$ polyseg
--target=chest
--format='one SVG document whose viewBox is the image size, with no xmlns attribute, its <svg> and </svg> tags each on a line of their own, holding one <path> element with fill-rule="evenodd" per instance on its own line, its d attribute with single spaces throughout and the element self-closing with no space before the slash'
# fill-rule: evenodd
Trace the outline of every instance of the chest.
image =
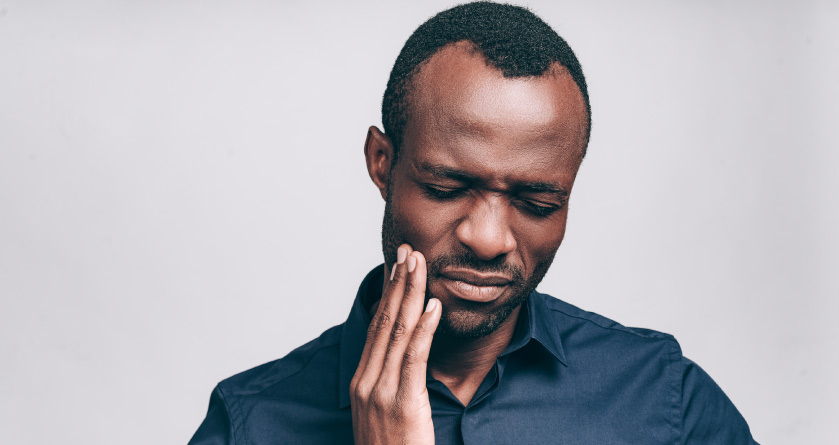
<svg viewBox="0 0 839 445">
<path fill-rule="evenodd" d="M 470 404 L 464 408 L 444 386 L 430 382 L 429 390 L 437 443 L 483 444 L 490 443 L 631 444 L 671 444 L 678 442 L 677 409 L 673 386 L 664 373 L 612 372 L 589 372 L 585 375 L 577 375 L 574 370 L 560 366 L 541 366 L 516 369 L 516 364 L 510 363 L 499 379 L 498 370 L 489 374 Z"/>
</svg>

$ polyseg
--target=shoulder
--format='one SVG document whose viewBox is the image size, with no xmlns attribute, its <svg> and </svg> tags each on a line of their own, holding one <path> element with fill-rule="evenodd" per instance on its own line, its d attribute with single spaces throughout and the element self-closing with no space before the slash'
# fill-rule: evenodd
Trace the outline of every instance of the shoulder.
<svg viewBox="0 0 839 445">
<path fill-rule="evenodd" d="M 315 421 L 327 419 L 338 404 L 338 368 L 341 333 L 341 326 L 336 326 L 326 331 L 319 337 L 280 358 L 235 375 L 220 382 L 212 393 L 207 415 L 190 442 L 190 445 L 248 443 L 254 442 L 265 443 L 315 442 L 304 438 L 320 433 L 329 434 L 316 428 L 304 428 L 296 414 L 305 408 Z M 333 442 L 332 438 L 340 436 L 342 431 L 338 431 L 320 442 Z"/>
<path fill-rule="evenodd" d="M 712 378 L 698 365 L 686 358 L 681 359 L 681 405 L 683 437 L 687 443 L 708 443 L 755 444 L 756 442 L 752 436 L 748 424 L 732 402 Z"/>
<path fill-rule="evenodd" d="M 561 345 L 567 367 L 567 376 L 578 386 L 610 399 L 616 396 L 645 403 L 649 406 L 668 407 L 670 421 L 675 421 L 678 415 L 683 357 L 679 344 L 672 335 L 649 329 L 627 327 L 611 319 L 582 309 L 544 294 L 539 294 L 537 304 L 542 304 L 542 318 L 546 320 L 544 329 L 551 332 Z M 643 392 L 636 392 L 635 388 L 644 388 Z"/>
<path fill-rule="evenodd" d="M 607 386 L 611 397 L 642 387 L 642 394 L 633 393 L 625 399 L 637 401 L 647 397 L 657 409 L 666 408 L 668 423 L 676 426 L 683 443 L 755 444 L 746 422 L 723 391 L 704 370 L 683 355 L 680 345 L 672 335 L 649 329 L 624 326 L 615 321 L 544 294 L 537 294 L 549 320 L 550 328 L 556 330 L 568 359 L 570 375 L 580 375 L 580 385 Z M 597 376 L 596 383 L 591 381 L 591 375 Z M 609 385 L 609 380 L 620 384 Z"/>
<path fill-rule="evenodd" d="M 318 373 L 318 377 L 325 377 L 324 374 L 336 374 L 341 335 L 341 325 L 328 329 L 317 338 L 295 349 L 282 358 L 263 364 L 230 377 L 220 382 L 219 388 L 226 398 L 258 394 L 263 392 L 275 390 L 291 380 L 302 377 L 300 374 Z"/>
<path fill-rule="evenodd" d="M 672 361 L 681 361 L 681 349 L 676 339 L 670 334 L 646 328 L 628 327 L 599 314 L 585 310 L 549 295 L 536 292 L 535 295 L 546 310 L 551 329 L 555 329 L 563 342 L 563 346 L 573 347 L 582 344 L 592 347 L 605 348 L 660 347 L 662 351 L 673 356 Z"/>
</svg>

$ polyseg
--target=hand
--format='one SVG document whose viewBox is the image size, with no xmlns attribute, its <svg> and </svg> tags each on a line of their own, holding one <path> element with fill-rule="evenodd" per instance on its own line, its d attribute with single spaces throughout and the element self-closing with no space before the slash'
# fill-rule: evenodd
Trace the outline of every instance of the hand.
<svg viewBox="0 0 839 445">
<path fill-rule="evenodd" d="M 438 325 L 442 311 L 439 300 L 431 299 L 425 311 L 423 307 L 425 295 L 427 270 L 424 255 L 405 244 L 397 250 L 397 262 L 384 289 L 381 301 L 368 329 L 367 338 L 359 365 L 350 385 L 350 394 L 355 444 L 433 444 L 435 439 L 426 381 L 427 363 L 433 335 Z"/>
</svg>

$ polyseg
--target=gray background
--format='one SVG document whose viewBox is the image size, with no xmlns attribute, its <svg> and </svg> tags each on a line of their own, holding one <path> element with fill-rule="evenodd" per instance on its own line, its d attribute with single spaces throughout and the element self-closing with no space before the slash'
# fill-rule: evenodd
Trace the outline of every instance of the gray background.
<svg viewBox="0 0 839 445">
<path fill-rule="evenodd" d="M 367 126 L 380 123 L 379 106 L 389 70 L 404 40 L 423 20 L 453 3 L 220 1 L 0 1 L 0 427 L 5 443 L 185 443 L 202 420 L 213 384 L 227 376 L 281 356 L 345 319 L 360 278 L 380 260 L 379 231 L 383 202 L 367 177 L 361 152 Z M 527 3 L 569 41 L 582 61 L 590 86 L 594 125 L 590 149 L 575 188 L 565 242 L 541 290 L 631 326 L 643 326 L 675 334 L 685 351 L 717 380 L 749 422 L 756 438 L 765 443 L 827 443 L 839 411 L 839 352 L 837 156 L 839 101 L 839 9 L 836 2 L 535 2 Z"/>
</svg>

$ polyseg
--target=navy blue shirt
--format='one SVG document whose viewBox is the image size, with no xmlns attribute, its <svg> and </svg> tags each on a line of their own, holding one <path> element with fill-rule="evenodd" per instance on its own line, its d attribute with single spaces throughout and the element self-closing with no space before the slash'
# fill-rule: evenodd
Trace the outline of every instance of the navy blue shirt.
<svg viewBox="0 0 839 445">
<path fill-rule="evenodd" d="M 467 406 L 463 406 L 444 384 L 429 376 L 427 381 L 437 444 L 535 443 L 592 444 L 755 444 L 745 420 L 715 382 L 698 366 L 683 356 L 676 340 L 670 335 L 644 329 L 629 328 L 541 293 L 532 292 L 520 313 L 514 336 Z M 212 392 L 208 414 L 189 444 L 199 445 L 224 444 L 353 443 L 349 385 L 360 359 L 370 318 L 367 308 L 380 294 L 384 271 L 381 265 L 368 274 L 361 285 L 347 321 L 279 359 L 224 380 Z"/>
</svg>

